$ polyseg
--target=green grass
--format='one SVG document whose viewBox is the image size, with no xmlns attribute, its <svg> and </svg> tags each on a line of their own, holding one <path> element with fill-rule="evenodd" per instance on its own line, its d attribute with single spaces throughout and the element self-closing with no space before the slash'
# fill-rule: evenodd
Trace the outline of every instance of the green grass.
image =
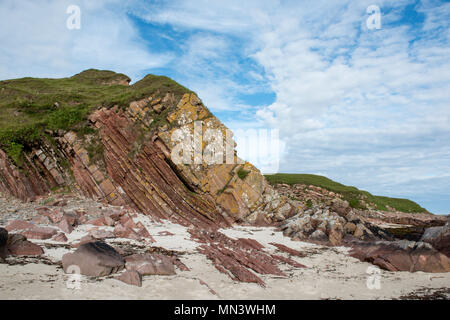
<svg viewBox="0 0 450 320">
<path fill-rule="evenodd" d="M 378 210 L 387 210 L 387 206 L 388 206 L 402 212 L 414 213 L 425 212 L 429 212 L 416 203 L 408 199 L 392 198 L 372 195 L 368 192 L 352 186 L 347 186 L 334 181 L 323 176 L 308 174 L 276 174 L 272 175 L 264 175 L 270 184 L 284 183 L 290 185 L 297 184 L 314 185 L 328 190 L 333 192 L 342 194 L 344 199 L 354 208 L 366 209 L 361 200 L 363 200 L 367 203 L 373 203 Z"/>
<path fill-rule="evenodd" d="M 82 135 L 94 131 L 89 126 L 87 120 L 88 115 L 95 109 L 99 107 L 110 107 L 117 105 L 124 109 L 133 101 L 152 95 L 156 97 L 164 97 L 167 92 L 172 92 L 177 100 L 185 93 L 192 92 L 170 79 L 163 76 L 148 75 L 141 80 L 130 86 L 115 84 L 110 84 L 120 81 L 130 81 L 127 76 L 109 71 L 90 69 L 69 78 L 55 79 L 28 78 L 0 81 L 0 148 L 4 149 L 10 157 L 19 167 L 23 163 L 22 151 L 28 151 L 44 137 L 45 130 L 72 130 Z"/>
<path fill-rule="evenodd" d="M 238 177 L 242 180 L 246 180 L 245 179 L 248 175 L 251 172 L 249 171 L 248 171 L 242 168 L 240 168 L 237 173 Z"/>
</svg>

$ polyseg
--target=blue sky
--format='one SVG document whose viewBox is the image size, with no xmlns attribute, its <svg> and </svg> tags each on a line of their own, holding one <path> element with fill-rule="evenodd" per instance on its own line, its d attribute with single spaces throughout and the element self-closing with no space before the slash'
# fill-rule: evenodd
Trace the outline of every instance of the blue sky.
<svg viewBox="0 0 450 320">
<path fill-rule="evenodd" d="M 376 194 L 411 198 L 435 213 L 450 213 L 450 2 L 429 0 L 361 1 L 330 0 L 302 1 L 260 0 L 256 1 L 215 1 L 199 0 L 181 1 L 57 0 L 23 1 L 1 0 L 0 8 L 0 80 L 25 76 L 46 77 L 69 76 L 88 68 L 108 69 L 127 74 L 135 81 L 150 73 L 166 75 L 195 91 L 216 116 L 232 129 L 265 128 L 278 130 L 281 144 L 280 172 L 321 174 L 343 183 L 356 186 Z M 72 3 L 81 8 L 81 30 L 70 30 L 66 28 L 67 8 Z M 368 30 L 366 23 L 369 15 L 366 11 L 371 4 L 381 8 L 381 29 Z"/>
</svg>

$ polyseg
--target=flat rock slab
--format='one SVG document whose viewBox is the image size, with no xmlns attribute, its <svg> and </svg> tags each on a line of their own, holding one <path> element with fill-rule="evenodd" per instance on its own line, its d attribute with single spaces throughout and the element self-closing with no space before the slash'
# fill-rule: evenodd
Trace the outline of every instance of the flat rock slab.
<svg viewBox="0 0 450 320">
<path fill-rule="evenodd" d="M 34 227 L 36 226 L 32 223 L 26 221 L 20 220 L 12 220 L 14 221 L 10 221 L 8 225 L 4 228 L 9 232 L 17 230 L 22 230 L 29 229 Z"/>
<path fill-rule="evenodd" d="M 173 262 L 171 258 L 167 256 L 160 254 L 151 254 L 147 253 L 145 254 L 134 254 L 130 256 L 126 257 L 126 269 L 130 271 L 136 271 L 143 275 L 172 275 L 176 274 Z"/>
<path fill-rule="evenodd" d="M 74 253 L 68 253 L 63 256 L 62 260 L 63 268 L 66 273 L 71 273 L 78 272 L 83 275 L 99 277 L 102 276 L 106 276 L 119 271 L 123 269 L 125 265 L 125 262 L 121 255 L 113 248 L 104 242 L 98 241 L 90 242 L 80 245 Z"/>
<path fill-rule="evenodd" d="M 22 232 L 21 233 L 29 239 L 33 239 L 44 240 L 52 238 L 53 236 L 57 234 L 57 230 L 52 228 L 45 227 L 41 227 L 33 226 L 33 227 Z"/>
</svg>

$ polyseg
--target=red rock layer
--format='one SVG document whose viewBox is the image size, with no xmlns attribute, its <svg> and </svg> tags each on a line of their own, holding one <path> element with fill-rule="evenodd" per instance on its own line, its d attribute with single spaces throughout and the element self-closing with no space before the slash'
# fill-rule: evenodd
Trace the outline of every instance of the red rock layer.
<svg viewBox="0 0 450 320">
<path fill-rule="evenodd" d="M 241 239 L 235 240 L 230 238 L 219 232 L 195 229 L 190 229 L 189 231 L 194 239 L 204 244 L 198 247 L 198 251 L 203 254 L 212 261 L 217 270 L 228 275 L 234 280 L 243 282 L 256 283 L 265 287 L 264 281 L 254 273 L 269 275 L 286 276 L 279 268 L 277 262 L 282 260 L 265 253 L 262 249 L 256 249 L 264 247 L 254 240 L 250 242 L 246 239 Z M 285 259 L 285 263 L 291 259 Z M 296 263 L 293 260 L 288 262 Z"/>
<path fill-rule="evenodd" d="M 125 199 L 125 203 L 131 203 L 138 209 L 157 218 L 169 218 L 185 225 L 208 226 L 228 225 L 226 221 L 217 210 L 214 203 L 190 191 L 179 178 L 166 160 L 165 155 L 154 141 L 144 141 L 140 151 L 135 157 L 131 156 L 133 143 L 138 139 L 138 131 L 134 130 L 133 123 L 121 111 L 101 109 L 90 118 L 100 130 L 100 136 L 105 149 L 104 154 L 107 172 L 112 181 L 110 196 L 114 192 L 113 189 L 118 190 L 117 195 Z"/>
</svg>

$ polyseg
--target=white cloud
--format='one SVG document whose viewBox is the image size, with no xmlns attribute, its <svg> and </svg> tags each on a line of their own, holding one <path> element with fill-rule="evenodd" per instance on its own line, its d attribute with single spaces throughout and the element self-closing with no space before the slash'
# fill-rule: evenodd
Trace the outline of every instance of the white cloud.
<svg viewBox="0 0 450 320">
<path fill-rule="evenodd" d="M 248 2 L 239 8 L 238 2 L 214 2 L 190 1 L 174 3 L 146 16 L 149 21 L 166 23 L 180 27 L 214 32 L 241 38 L 248 48 L 243 53 L 257 61 L 267 72 L 266 78 L 276 95 L 275 103 L 257 111 L 257 116 L 269 126 L 278 127 L 287 145 L 287 152 L 281 170 L 300 172 L 323 172 L 346 183 L 356 184 L 378 192 L 383 190 L 396 195 L 420 193 L 428 192 L 420 189 L 420 180 L 436 181 L 442 186 L 448 186 L 449 178 L 437 179 L 450 169 L 448 159 L 450 128 L 450 87 L 449 4 L 439 5 L 426 1 L 416 8 L 426 16 L 421 37 L 417 40 L 409 25 L 388 25 L 401 19 L 404 6 L 414 4 L 414 1 L 379 1 L 382 13 L 383 29 L 374 31 L 366 28 L 366 9 L 373 1 L 316 1 L 307 3 L 294 1 L 268 1 L 263 4 Z M 410 181 L 413 186 L 405 187 Z"/>
<path fill-rule="evenodd" d="M 75 1 L 57 0 L 38 1 L 24 0 L 19 2 L 12 0 L 0 1 L 0 40 L 2 44 L 0 51 L 0 78 L 4 79 L 28 76 L 53 77 L 69 76 L 88 68 L 108 69 L 120 72 L 126 72 L 135 80 L 142 75 L 142 71 L 154 67 L 162 67 L 172 59 L 171 55 L 162 53 L 150 52 L 127 17 L 120 1 Z M 69 16 L 66 12 L 67 7 L 72 4 L 77 4 L 81 10 L 81 30 L 69 30 L 66 26 L 66 21 Z"/>
</svg>

